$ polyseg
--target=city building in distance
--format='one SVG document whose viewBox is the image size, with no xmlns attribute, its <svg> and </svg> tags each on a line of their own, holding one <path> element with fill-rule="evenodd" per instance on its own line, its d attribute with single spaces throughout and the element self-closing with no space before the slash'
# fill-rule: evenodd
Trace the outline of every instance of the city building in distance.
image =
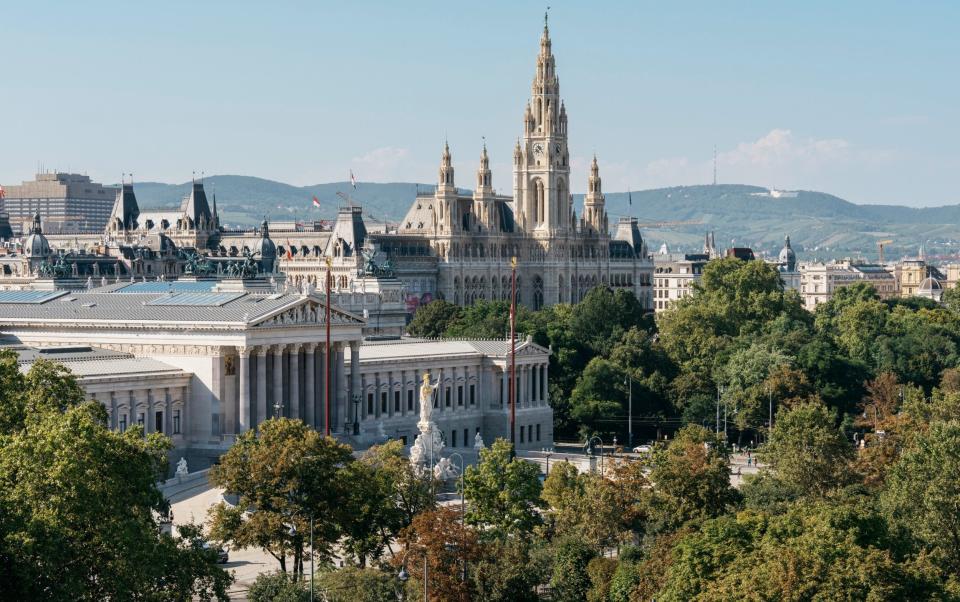
<svg viewBox="0 0 960 602">
<path fill-rule="evenodd" d="M 35 216 L 39 214 L 43 220 L 48 233 L 103 233 L 114 206 L 115 200 L 119 189 L 94 182 L 86 175 L 57 172 L 36 173 L 35 180 L 4 187 L 5 196 L 0 199 L 0 211 L 6 213 L 14 232 L 28 232 Z"/>
</svg>

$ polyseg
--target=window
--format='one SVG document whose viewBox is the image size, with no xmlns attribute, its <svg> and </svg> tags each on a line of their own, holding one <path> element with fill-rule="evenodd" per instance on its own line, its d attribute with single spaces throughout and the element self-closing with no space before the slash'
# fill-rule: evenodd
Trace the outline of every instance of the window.
<svg viewBox="0 0 960 602">
<path fill-rule="evenodd" d="M 540 442 L 541 438 L 541 425 L 537 423 L 536 428 L 536 441 Z"/>
<path fill-rule="evenodd" d="M 155 411 L 155 424 L 154 428 L 155 432 L 162 433 L 164 432 L 163 421 L 163 411 Z"/>
<path fill-rule="evenodd" d="M 475 385 L 471 384 L 469 388 L 469 394 L 470 402 L 469 400 L 470 405 L 475 405 Z"/>
<path fill-rule="evenodd" d="M 464 405 L 464 401 L 463 394 L 464 393 L 462 385 L 458 385 L 458 406 L 462 406 Z"/>
<path fill-rule="evenodd" d="M 400 413 L 401 409 L 401 394 L 399 390 L 394 391 L 394 413 Z"/>
<path fill-rule="evenodd" d="M 457 434 L 458 434 L 456 430 L 452 430 L 452 437 L 451 444 L 452 442 L 452 447 L 457 447 Z"/>
<path fill-rule="evenodd" d="M 464 447 L 468 447 L 469 445 L 469 430 L 470 429 L 466 428 L 463 431 L 463 443 Z"/>
<path fill-rule="evenodd" d="M 144 427 L 145 425 L 145 418 L 144 413 L 138 413 L 137 416 L 137 422 L 139 426 Z"/>
<path fill-rule="evenodd" d="M 120 432 L 124 432 L 126 430 L 127 426 L 127 415 L 122 413 L 119 417 L 119 422 L 118 424 Z"/>
<path fill-rule="evenodd" d="M 372 393 L 368 393 L 367 398 L 367 415 L 374 415 L 374 399 Z"/>
<path fill-rule="evenodd" d="M 524 438 L 525 428 L 524 426 L 520 426 L 520 443 L 524 443 Z"/>
<path fill-rule="evenodd" d="M 411 389 L 407 391 L 407 410 L 409 411 L 413 411 L 413 405 L 414 403 L 413 390 Z"/>
<path fill-rule="evenodd" d="M 182 412 L 178 409 L 175 409 L 173 416 L 173 434 L 181 434 L 181 418 L 180 413 Z"/>
<path fill-rule="evenodd" d="M 381 414 L 387 414 L 388 410 L 388 396 L 386 390 L 381 393 Z"/>
<path fill-rule="evenodd" d="M 447 407 L 451 407 L 451 389 L 452 388 L 448 387 L 445 390 L 445 406 Z"/>
</svg>

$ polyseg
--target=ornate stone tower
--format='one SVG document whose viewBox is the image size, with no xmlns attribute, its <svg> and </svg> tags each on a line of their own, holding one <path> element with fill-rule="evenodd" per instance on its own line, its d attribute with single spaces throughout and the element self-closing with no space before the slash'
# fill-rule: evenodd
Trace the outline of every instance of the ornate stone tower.
<svg viewBox="0 0 960 602">
<path fill-rule="evenodd" d="M 547 236 L 572 230 L 572 201 L 569 191 L 569 153 L 567 143 L 567 118 L 565 108 L 560 98 L 559 86 L 547 23 L 545 19 L 531 97 L 525 109 L 523 138 L 514 153 L 514 206 L 519 229 Z"/>
<path fill-rule="evenodd" d="M 458 222 L 455 209 L 456 205 L 456 189 L 454 185 L 454 170 L 448 144 L 445 143 L 438 175 L 438 185 L 435 193 L 436 217 L 437 232 L 447 234 L 458 231 Z"/>
<path fill-rule="evenodd" d="M 480 229 L 488 232 L 496 229 L 496 212 L 494 194 L 492 186 L 492 173 L 490 169 L 486 145 L 484 143 L 477 175 L 477 180 L 474 198 L 473 214 Z"/>
<path fill-rule="evenodd" d="M 584 200 L 584 213 L 582 219 L 585 228 L 602 235 L 608 235 L 608 219 L 605 210 L 605 199 L 603 194 L 597 159 L 594 155 L 588 182 L 588 191 Z"/>
</svg>

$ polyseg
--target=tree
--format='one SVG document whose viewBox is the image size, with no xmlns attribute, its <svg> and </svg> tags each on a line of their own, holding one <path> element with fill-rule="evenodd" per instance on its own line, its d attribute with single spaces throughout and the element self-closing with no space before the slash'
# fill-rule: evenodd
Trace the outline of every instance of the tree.
<svg viewBox="0 0 960 602">
<path fill-rule="evenodd" d="M 418 308 L 412 320 L 407 326 L 407 331 L 411 336 L 431 338 L 438 338 L 442 337 L 451 324 L 461 315 L 462 310 L 459 306 L 440 299 L 438 299 Z"/>
<path fill-rule="evenodd" d="M 399 599 L 398 593 L 404 585 L 398 581 L 394 573 L 371 568 L 345 567 L 340 569 L 323 571 L 317 576 L 315 588 L 321 599 L 327 602 L 393 602 Z"/>
<path fill-rule="evenodd" d="M 644 310 L 632 292 L 621 289 L 613 290 L 605 286 L 597 286 L 590 290 L 580 303 L 573 307 L 569 326 L 573 337 L 595 353 L 602 355 L 608 355 L 610 351 L 628 330 L 644 323 Z"/>
<path fill-rule="evenodd" d="M 349 511 L 341 513 L 340 530 L 344 537 L 341 547 L 354 555 L 359 566 L 365 567 L 369 558 L 378 559 L 403 528 L 411 523 L 415 515 L 436 506 L 431 480 L 423 478 L 415 472 L 409 460 L 405 455 L 402 442 L 395 440 L 369 449 L 362 454 L 358 462 L 349 463 L 343 468 L 342 478 L 348 485 L 340 505 Z"/>
<path fill-rule="evenodd" d="M 570 537 L 558 540 L 554 545 L 555 555 L 552 576 L 550 583 L 554 602 L 580 602 L 586 599 L 587 594 L 591 586 L 591 580 L 588 571 L 589 562 L 594 558 L 595 552 L 583 542 L 575 538 Z"/>
<path fill-rule="evenodd" d="M 21 373 L 17 361 L 18 355 L 12 351 L 4 349 L 0 351 L 0 433 L 12 433 L 25 427 L 28 416 L 44 415 L 50 411 L 64 411 L 69 407 L 78 405 L 84 401 L 84 395 L 78 384 L 63 365 L 41 359 L 34 362 L 26 375 Z"/>
<path fill-rule="evenodd" d="M 957 502 L 960 498 L 960 421 L 952 420 L 946 422 L 936 422 L 931 425 L 929 431 L 918 435 L 890 470 L 881 499 L 883 507 L 891 521 L 927 549 L 934 550 L 954 572 L 960 571 L 960 514 L 957 510 Z"/>
<path fill-rule="evenodd" d="M 165 472 L 169 439 L 155 433 L 144 437 L 137 427 L 120 434 L 105 428 L 106 413 L 100 404 L 87 403 L 66 408 L 77 385 L 69 373 L 48 364 L 26 379 L 43 385 L 25 395 L 32 409 L 16 431 L 0 435 L 0 589 L 8 599 L 116 600 L 129 599 L 173 600 L 227 598 L 226 589 L 232 577 L 216 566 L 216 558 L 192 542 L 200 530 L 181 527 L 181 538 L 160 534 L 158 518 L 168 507 L 156 483 Z M 65 398 L 45 399 L 40 390 L 64 392 Z M 3 390 L 0 397 L 11 398 L 17 393 Z"/>
<path fill-rule="evenodd" d="M 483 546 L 480 559 L 470 568 L 469 573 L 473 586 L 476 600 L 487 602 L 535 602 L 540 599 L 535 588 L 549 578 L 549 566 L 536 548 L 537 543 L 523 538 L 510 538 L 503 540 L 495 540 Z"/>
<path fill-rule="evenodd" d="M 282 571 L 270 573 L 261 573 L 250 586 L 247 595 L 251 602 L 308 602 L 310 598 L 309 591 L 303 582 L 296 580 L 294 576 Z"/>
<path fill-rule="evenodd" d="M 805 402 L 779 413 L 769 440 L 757 454 L 769 467 L 775 478 L 794 490 L 799 495 L 823 496 L 829 491 L 850 482 L 852 476 L 850 466 L 853 450 L 841 431 L 836 426 L 833 414 L 821 401 Z"/>
<path fill-rule="evenodd" d="M 442 507 L 417 515 L 412 524 L 401 532 L 399 542 L 405 551 L 404 555 L 395 557 L 393 562 L 396 567 L 405 566 L 408 572 L 422 584 L 424 579 L 423 565 L 425 557 L 428 568 L 426 577 L 431 598 L 450 601 L 472 599 L 472 586 L 470 581 L 464 579 L 466 567 L 480 557 L 480 549 L 476 532 L 468 526 L 462 525 L 460 518 L 454 510 Z"/>
<path fill-rule="evenodd" d="M 730 484 L 729 452 L 715 434 L 699 425 L 687 425 L 678 432 L 674 440 L 668 445 L 655 450 L 652 469 L 648 475 L 654 486 L 650 506 L 650 518 L 655 531 L 667 531 L 675 529 L 689 520 L 715 517 L 721 514 L 738 499 L 737 493 Z"/>
<path fill-rule="evenodd" d="M 332 545 L 338 540 L 343 517 L 356 509 L 345 507 L 342 502 L 348 495 L 343 477 L 344 467 L 352 461 L 350 446 L 339 443 L 331 437 L 324 437 L 299 420 L 281 418 L 265 420 L 258 428 L 259 432 L 249 431 L 240 436 L 210 473 L 210 482 L 232 494 L 239 495 L 239 504 L 231 508 L 222 503 L 211 509 L 212 518 L 211 533 L 218 540 L 232 542 L 239 547 L 258 546 L 278 560 L 281 570 L 286 572 L 286 556 L 292 552 L 294 559 L 293 573 L 302 575 L 304 543 L 310 532 L 310 516 L 314 516 L 314 548 L 321 560 L 330 559 Z"/>
<path fill-rule="evenodd" d="M 588 602 L 607 602 L 610 594 L 612 580 L 617 569 L 618 563 L 616 559 L 604 557 L 595 557 L 590 560 L 587 566 L 587 573 L 590 579 L 591 586 L 587 594 L 586 598 Z"/>
<path fill-rule="evenodd" d="M 618 422 L 618 418 L 623 414 L 624 398 L 624 376 L 617 366 L 605 359 L 596 356 L 586 367 L 571 394 L 570 401 L 570 417 L 580 425 L 580 434 L 584 439 L 596 433 L 604 433 Z"/>
<path fill-rule="evenodd" d="M 539 466 L 512 456 L 512 445 L 504 439 L 497 439 L 491 446 L 480 450 L 479 464 L 467 467 L 464 478 L 465 496 L 469 503 L 465 519 L 469 524 L 481 527 L 483 535 L 498 538 L 514 535 L 521 536 L 530 533 L 541 520 L 538 510 L 543 504 L 540 496 L 542 487 L 539 478 Z"/>
</svg>

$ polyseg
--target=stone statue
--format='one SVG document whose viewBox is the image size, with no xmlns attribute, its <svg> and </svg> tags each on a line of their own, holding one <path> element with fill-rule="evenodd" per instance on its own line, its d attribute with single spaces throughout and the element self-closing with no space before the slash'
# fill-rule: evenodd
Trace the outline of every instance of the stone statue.
<svg viewBox="0 0 960 602">
<path fill-rule="evenodd" d="M 177 477 L 183 477 L 188 475 L 188 468 L 186 459 L 183 456 L 177 463 L 176 473 L 175 473 Z"/>
<path fill-rule="evenodd" d="M 423 443 L 422 435 L 417 435 L 417 436 L 411 448 L 410 455 L 410 463 L 416 466 L 425 463 L 427 460 Z"/>
<path fill-rule="evenodd" d="M 431 419 L 433 404 L 433 394 L 439 384 L 439 380 L 435 383 L 431 384 L 430 379 L 429 372 L 424 372 L 422 380 L 422 384 L 420 390 L 420 420 L 419 424 L 431 423 Z"/>
<path fill-rule="evenodd" d="M 435 479 L 442 480 L 446 480 L 454 478 L 458 476 L 456 469 L 449 458 L 441 458 L 437 463 L 433 471 Z"/>
<path fill-rule="evenodd" d="M 481 436 L 479 431 L 475 434 L 474 443 L 474 450 L 478 451 L 485 447 L 484 442 Z"/>
</svg>

